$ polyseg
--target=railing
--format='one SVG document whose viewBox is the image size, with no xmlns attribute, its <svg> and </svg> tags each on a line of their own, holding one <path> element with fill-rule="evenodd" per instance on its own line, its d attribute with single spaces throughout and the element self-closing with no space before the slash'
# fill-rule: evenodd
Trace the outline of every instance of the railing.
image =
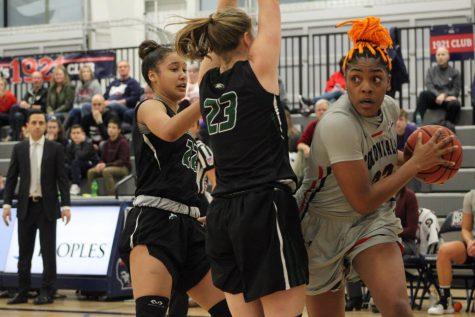
<svg viewBox="0 0 475 317">
<path fill-rule="evenodd" d="M 309 97 L 316 96 L 321 94 L 330 75 L 337 70 L 340 57 L 346 54 L 350 47 L 350 43 L 345 32 L 288 36 L 282 37 L 281 62 L 279 68 L 280 74 L 286 87 L 289 100 L 289 106 L 293 108 L 298 107 L 298 94 Z M 425 76 L 427 69 L 431 66 L 429 42 L 430 34 L 430 26 L 399 28 L 401 50 L 410 78 L 410 82 L 403 85 L 401 94 L 396 95 L 401 105 L 408 109 L 415 108 L 417 96 L 425 88 Z M 457 61 L 452 63 L 461 73 L 463 82 L 462 89 L 462 104 L 470 107 L 470 98 L 469 94 L 475 70 L 475 60 L 469 60 L 463 62 Z M 131 76 L 145 84 L 140 72 L 140 60 L 138 56 L 138 48 L 133 47 L 115 49 L 117 61 L 126 60 L 131 64 Z M 24 83 L 10 87 L 19 99 L 23 96 L 27 87 Z M 111 79 L 105 79 L 100 81 L 104 89 Z"/>
<path fill-rule="evenodd" d="M 350 47 L 350 43 L 345 32 L 336 33 L 286 36 L 282 38 L 281 62 L 279 71 L 287 90 L 290 107 L 298 107 L 298 95 L 313 97 L 322 94 L 327 80 L 331 74 L 337 70 L 339 59 L 347 53 Z M 427 69 L 431 66 L 429 41 L 430 37 L 430 26 L 399 28 L 401 50 L 410 78 L 409 83 L 403 85 L 401 94 L 396 95 L 401 105 L 408 109 L 415 108 L 417 96 L 425 88 L 425 76 Z M 470 88 L 473 80 L 475 61 L 471 60 L 451 62 L 461 73 L 463 83 L 461 93 L 463 105 L 470 106 Z"/>
</svg>

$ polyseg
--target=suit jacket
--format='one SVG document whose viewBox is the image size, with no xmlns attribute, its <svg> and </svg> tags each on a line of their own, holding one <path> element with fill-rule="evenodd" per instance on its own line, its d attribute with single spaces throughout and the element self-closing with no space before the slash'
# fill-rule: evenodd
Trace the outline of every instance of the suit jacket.
<svg viewBox="0 0 475 317">
<path fill-rule="evenodd" d="M 41 165 L 41 184 L 43 209 L 48 219 L 55 220 L 60 217 L 60 205 L 58 197 L 58 188 L 61 196 L 61 206 L 70 206 L 69 182 L 66 174 L 64 158 L 64 151 L 62 146 L 56 142 L 45 140 Z M 4 192 L 4 203 L 11 205 L 18 178 L 20 176 L 20 183 L 18 196 L 17 213 L 17 217 L 24 220 L 27 216 L 30 184 L 30 144 L 29 139 L 18 143 L 14 146 L 8 171 L 6 178 L 6 182 Z"/>
</svg>

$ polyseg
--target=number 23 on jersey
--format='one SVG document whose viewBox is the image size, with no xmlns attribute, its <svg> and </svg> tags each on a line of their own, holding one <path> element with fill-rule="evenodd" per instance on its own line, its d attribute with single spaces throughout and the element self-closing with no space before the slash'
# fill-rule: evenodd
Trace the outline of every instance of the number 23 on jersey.
<svg viewBox="0 0 475 317">
<path fill-rule="evenodd" d="M 208 112 L 206 116 L 206 122 L 208 129 L 208 133 L 212 135 L 225 132 L 230 131 L 236 126 L 237 114 L 237 95 L 234 91 L 230 91 L 223 94 L 217 99 L 207 98 L 204 102 L 204 107 Z"/>
</svg>

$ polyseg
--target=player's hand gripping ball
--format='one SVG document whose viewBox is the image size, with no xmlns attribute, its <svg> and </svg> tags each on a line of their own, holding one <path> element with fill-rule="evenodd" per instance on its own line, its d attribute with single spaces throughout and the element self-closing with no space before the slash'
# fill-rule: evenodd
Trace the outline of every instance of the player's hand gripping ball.
<svg viewBox="0 0 475 317">
<path fill-rule="evenodd" d="M 428 125 L 419 128 L 410 135 L 404 149 L 404 157 L 406 162 L 411 157 L 416 146 L 419 133 L 422 133 L 422 143 L 425 144 L 437 130 L 441 129 L 442 132 L 438 140 L 442 140 L 449 136 L 453 136 L 452 141 L 445 145 L 448 147 L 457 146 L 453 151 L 442 156 L 443 160 L 454 162 L 453 166 L 438 165 L 426 170 L 420 172 L 415 176 L 422 181 L 429 184 L 443 184 L 454 176 L 460 167 L 463 159 L 462 146 L 459 140 L 452 131 L 445 127 L 437 125 Z"/>
</svg>

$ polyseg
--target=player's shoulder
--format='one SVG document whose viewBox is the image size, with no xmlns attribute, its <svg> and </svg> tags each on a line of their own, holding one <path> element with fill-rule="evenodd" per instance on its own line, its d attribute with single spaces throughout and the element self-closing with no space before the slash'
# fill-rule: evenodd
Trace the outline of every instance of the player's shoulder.
<svg viewBox="0 0 475 317">
<path fill-rule="evenodd" d="M 356 118 L 355 118 L 351 104 L 347 95 L 344 95 L 331 105 L 327 111 L 320 120 L 317 125 L 317 128 L 325 128 L 332 127 L 336 128 L 341 127 L 341 124 L 356 124 L 357 122 Z"/>
<path fill-rule="evenodd" d="M 383 102 L 381 106 L 381 110 L 387 112 L 390 116 L 392 120 L 397 120 L 399 116 L 400 112 L 400 108 L 398 104 L 395 99 L 387 95 L 385 95 Z"/>
</svg>

